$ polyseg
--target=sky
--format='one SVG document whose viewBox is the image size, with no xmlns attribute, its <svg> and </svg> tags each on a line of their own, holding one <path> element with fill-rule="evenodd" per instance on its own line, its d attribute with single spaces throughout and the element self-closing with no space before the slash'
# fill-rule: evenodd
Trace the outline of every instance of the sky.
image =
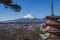
<svg viewBox="0 0 60 40">
<path fill-rule="evenodd" d="M 20 5 L 22 8 L 20 12 L 15 12 L 12 10 L 8 8 L 9 9 L 4 8 L 4 7 L 1 3 L 0 6 L 0 21 L 12 20 L 20 18 L 23 18 L 23 16 L 30 14 L 37 18 L 45 18 L 43 17 L 47 16 L 51 14 L 51 0 L 13 0 L 14 3 Z M 54 11 L 55 15 L 60 15 L 60 0 L 54 0 Z"/>
</svg>

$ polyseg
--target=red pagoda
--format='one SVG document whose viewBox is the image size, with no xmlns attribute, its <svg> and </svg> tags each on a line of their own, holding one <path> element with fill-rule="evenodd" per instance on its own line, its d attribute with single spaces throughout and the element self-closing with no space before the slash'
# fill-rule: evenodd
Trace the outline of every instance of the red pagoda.
<svg viewBox="0 0 60 40">
<path fill-rule="evenodd" d="M 41 36 L 43 40 L 60 40 L 60 16 L 58 16 L 54 15 L 53 8 L 53 0 L 52 0 L 51 5 L 51 14 L 52 15 L 48 16 L 45 17 L 46 23 L 41 24 L 40 31 L 41 29 L 44 33 L 45 34 L 40 34 L 40 36 Z"/>
</svg>

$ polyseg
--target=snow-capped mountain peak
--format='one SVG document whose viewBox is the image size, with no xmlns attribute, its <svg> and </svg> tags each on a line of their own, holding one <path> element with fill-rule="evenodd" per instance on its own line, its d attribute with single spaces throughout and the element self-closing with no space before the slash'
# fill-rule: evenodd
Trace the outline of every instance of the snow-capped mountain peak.
<svg viewBox="0 0 60 40">
<path fill-rule="evenodd" d="M 23 17 L 24 18 L 35 18 L 31 15 L 33 14 L 28 14 Z"/>
</svg>

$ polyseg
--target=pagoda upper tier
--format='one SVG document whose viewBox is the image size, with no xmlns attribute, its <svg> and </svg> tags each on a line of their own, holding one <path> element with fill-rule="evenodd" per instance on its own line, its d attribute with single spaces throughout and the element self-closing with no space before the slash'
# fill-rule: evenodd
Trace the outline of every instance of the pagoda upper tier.
<svg viewBox="0 0 60 40">
<path fill-rule="evenodd" d="M 60 19 L 60 16 L 52 15 L 48 16 L 46 16 L 47 20 L 49 18 L 53 19 L 51 18 L 56 19 Z"/>
</svg>

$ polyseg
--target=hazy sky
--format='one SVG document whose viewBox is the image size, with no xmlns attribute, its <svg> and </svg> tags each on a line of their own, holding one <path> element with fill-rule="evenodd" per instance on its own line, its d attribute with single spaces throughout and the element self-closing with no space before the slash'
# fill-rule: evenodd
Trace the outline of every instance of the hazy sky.
<svg viewBox="0 0 60 40">
<path fill-rule="evenodd" d="M 13 10 L 9 9 L 5 9 L 3 5 L 0 4 L 0 21 L 9 20 L 17 19 L 22 17 L 28 14 L 31 14 L 35 17 L 42 18 L 48 15 L 50 15 L 51 11 L 50 13 L 51 8 L 49 7 L 51 6 L 50 3 L 51 5 L 50 1 L 52 0 L 13 0 L 13 2 L 19 5 L 21 5 L 22 8 L 20 12 L 14 12 Z M 60 15 L 60 0 L 54 0 L 54 12 L 56 15 Z"/>
</svg>

